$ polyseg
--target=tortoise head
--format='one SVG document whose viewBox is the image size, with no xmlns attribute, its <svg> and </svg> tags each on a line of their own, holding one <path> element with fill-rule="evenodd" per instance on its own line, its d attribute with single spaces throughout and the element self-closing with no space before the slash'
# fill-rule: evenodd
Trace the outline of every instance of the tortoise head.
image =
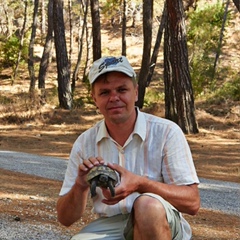
<svg viewBox="0 0 240 240">
<path fill-rule="evenodd" d="M 109 188 L 110 191 L 112 196 L 116 195 L 115 194 L 114 188 L 118 180 L 118 177 L 116 172 L 112 169 L 105 165 L 100 165 L 92 168 L 89 172 L 87 176 L 87 181 L 89 182 L 90 186 L 91 194 L 93 198 L 96 194 L 96 188 L 97 186 L 107 188 Z"/>
</svg>

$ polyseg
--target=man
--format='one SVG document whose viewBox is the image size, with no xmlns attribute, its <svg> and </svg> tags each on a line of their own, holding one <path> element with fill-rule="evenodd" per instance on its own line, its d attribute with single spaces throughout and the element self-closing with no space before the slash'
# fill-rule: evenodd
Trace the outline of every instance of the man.
<svg viewBox="0 0 240 240">
<path fill-rule="evenodd" d="M 97 239 L 118 240 L 122 239 L 147 240 L 173 239 L 178 240 L 189 240 L 191 236 L 191 228 L 179 212 L 195 215 L 199 209 L 200 203 L 198 188 L 198 180 L 189 147 L 182 131 L 175 123 L 140 111 L 135 106 L 138 96 L 138 86 L 135 79 L 136 74 L 126 58 L 122 57 L 104 57 L 94 62 L 89 73 L 89 79 L 92 89 L 92 97 L 98 109 L 103 114 L 104 119 L 80 135 L 74 144 L 71 153 L 65 178 L 57 205 L 58 219 L 64 226 L 69 226 L 80 218 L 84 212 L 89 194 L 89 185 L 85 179 L 88 173 L 95 165 L 106 164 L 120 174 L 120 180 L 115 189 L 115 197 L 111 197 L 109 189 L 97 188 L 97 196 L 93 198 L 94 213 L 99 214 L 99 218 L 82 229 L 73 239 Z"/>
</svg>

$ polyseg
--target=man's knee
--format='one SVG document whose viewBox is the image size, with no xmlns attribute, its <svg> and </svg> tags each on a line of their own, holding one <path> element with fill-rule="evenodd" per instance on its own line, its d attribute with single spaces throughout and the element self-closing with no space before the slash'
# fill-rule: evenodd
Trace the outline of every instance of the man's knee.
<svg viewBox="0 0 240 240">
<path fill-rule="evenodd" d="M 166 214 L 164 206 L 162 205 L 160 201 L 150 196 L 149 196 L 144 195 L 137 198 L 134 203 L 134 217 L 135 219 L 141 216 L 141 219 L 147 219 L 145 220 L 149 221 L 149 219 L 155 219 L 154 221 L 162 219 L 162 220 L 166 221 Z"/>
<path fill-rule="evenodd" d="M 133 215 L 134 239 L 165 239 L 163 240 L 171 239 L 171 232 L 170 227 L 167 220 L 165 208 L 159 200 L 150 196 L 142 195 L 135 200 L 134 205 Z"/>
</svg>

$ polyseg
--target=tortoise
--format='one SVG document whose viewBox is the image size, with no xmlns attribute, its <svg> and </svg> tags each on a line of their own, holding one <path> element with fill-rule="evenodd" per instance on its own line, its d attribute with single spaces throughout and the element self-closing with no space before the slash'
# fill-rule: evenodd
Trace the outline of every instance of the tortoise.
<svg viewBox="0 0 240 240">
<path fill-rule="evenodd" d="M 114 188 L 118 180 L 118 177 L 116 172 L 112 169 L 106 165 L 100 165 L 93 167 L 89 172 L 87 176 L 87 181 L 89 182 L 90 186 L 91 197 L 97 196 L 96 195 L 96 188 L 97 186 L 106 188 L 110 188 L 109 189 L 113 198 L 115 196 L 115 192 Z"/>
</svg>

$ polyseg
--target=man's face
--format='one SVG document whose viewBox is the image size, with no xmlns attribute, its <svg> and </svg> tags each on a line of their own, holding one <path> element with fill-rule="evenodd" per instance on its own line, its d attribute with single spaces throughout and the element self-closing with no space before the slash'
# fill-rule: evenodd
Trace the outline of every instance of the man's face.
<svg viewBox="0 0 240 240">
<path fill-rule="evenodd" d="M 99 109 L 102 114 L 104 115 L 106 122 L 110 121 L 113 123 L 123 123 L 128 121 L 131 117 L 135 116 L 135 103 L 138 98 L 138 87 L 134 85 L 130 77 L 122 73 L 118 72 L 111 72 L 99 77 L 93 86 L 92 92 L 92 96 L 94 100 L 96 105 Z"/>
</svg>

